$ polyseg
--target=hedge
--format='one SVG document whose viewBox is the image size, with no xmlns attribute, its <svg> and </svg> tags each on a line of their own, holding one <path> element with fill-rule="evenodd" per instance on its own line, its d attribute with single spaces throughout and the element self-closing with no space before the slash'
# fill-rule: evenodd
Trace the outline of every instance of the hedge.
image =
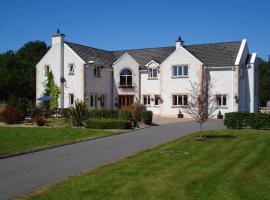
<svg viewBox="0 0 270 200">
<path fill-rule="evenodd" d="M 86 128 L 101 129 L 130 129 L 131 127 L 131 121 L 126 120 L 110 119 L 87 119 L 85 123 Z"/>
<path fill-rule="evenodd" d="M 141 116 L 143 123 L 145 123 L 147 125 L 151 125 L 152 123 L 153 112 L 151 111 L 142 111 Z"/>
<path fill-rule="evenodd" d="M 88 114 L 88 117 L 92 119 L 116 119 L 132 121 L 133 120 L 132 113 L 131 111 L 123 110 L 102 110 L 92 109 L 94 110 L 90 110 Z"/>
<path fill-rule="evenodd" d="M 229 128 L 238 129 L 247 128 L 262 129 L 266 129 L 270 128 L 270 114 L 262 113 L 246 113 L 236 112 L 233 112 L 229 113 L 225 113 L 224 125 L 225 125 Z"/>
</svg>

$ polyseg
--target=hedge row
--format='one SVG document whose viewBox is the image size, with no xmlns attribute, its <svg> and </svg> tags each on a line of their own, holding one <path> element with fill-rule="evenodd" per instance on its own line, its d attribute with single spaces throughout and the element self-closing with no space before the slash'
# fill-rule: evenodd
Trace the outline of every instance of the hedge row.
<svg viewBox="0 0 270 200">
<path fill-rule="evenodd" d="M 131 123 L 132 122 L 127 120 L 111 119 L 89 119 L 85 121 L 86 127 L 86 128 L 101 129 L 130 129 L 132 125 Z"/>
<path fill-rule="evenodd" d="M 239 129 L 244 128 L 263 129 L 269 129 L 270 127 L 270 114 L 262 113 L 246 113 L 236 112 L 233 112 L 229 113 L 225 113 L 224 126 L 225 124 L 228 128 Z"/>
<path fill-rule="evenodd" d="M 132 112 L 125 110 L 100 110 L 94 109 L 89 111 L 88 117 L 94 119 L 116 119 L 132 121 L 133 120 L 132 113 Z"/>
</svg>

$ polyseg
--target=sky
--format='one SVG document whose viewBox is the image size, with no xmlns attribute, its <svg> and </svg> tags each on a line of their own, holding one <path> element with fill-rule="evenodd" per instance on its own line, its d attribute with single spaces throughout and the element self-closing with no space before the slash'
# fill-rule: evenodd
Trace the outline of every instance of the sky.
<svg viewBox="0 0 270 200">
<path fill-rule="evenodd" d="M 262 58 L 266 60 L 270 52 L 270 0 L 226 0 L 221 1 L 215 0 L 206 0 L 202 1 L 188 0 L 113 0 L 109 1 L 101 0 L 85 0 L 67 1 L 57 0 L 0 0 L 0 53 L 10 50 L 17 50 L 29 41 L 39 40 L 44 41 L 51 46 L 51 36 L 58 29 L 66 35 L 65 40 L 98 48 L 109 50 L 134 49 L 140 48 L 170 46 L 174 45 L 178 35 L 184 40 L 186 45 L 208 43 L 231 41 L 238 41 L 244 39 L 248 40 L 250 52 L 256 52 Z"/>
</svg>

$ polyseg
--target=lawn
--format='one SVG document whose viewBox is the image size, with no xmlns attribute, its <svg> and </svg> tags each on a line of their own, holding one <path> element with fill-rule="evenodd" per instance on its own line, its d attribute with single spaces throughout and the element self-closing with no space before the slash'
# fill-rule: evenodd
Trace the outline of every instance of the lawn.
<svg viewBox="0 0 270 200">
<path fill-rule="evenodd" d="M 76 141 L 84 140 L 90 138 L 113 134 L 115 133 L 107 131 L 99 130 L 93 130 L 82 128 L 34 128 L 0 127 L 0 157 L 4 156 L 11 155 L 22 152 L 33 150 L 46 148 L 62 144 L 64 144 Z"/>
<path fill-rule="evenodd" d="M 104 199 L 127 200 L 131 199 L 150 200 L 174 199 L 181 200 L 192 200 L 196 199 L 209 200 L 229 200 L 236 199 L 255 200 L 270 199 L 270 131 L 238 130 L 222 130 L 205 132 L 210 138 L 206 141 L 195 141 L 192 135 L 182 138 L 175 141 L 141 153 L 118 162 L 104 166 L 78 176 L 70 178 L 64 181 L 43 189 L 32 196 L 28 196 L 29 199 L 37 200 L 54 199 L 62 200 L 89 199 Z"/>
</svg>

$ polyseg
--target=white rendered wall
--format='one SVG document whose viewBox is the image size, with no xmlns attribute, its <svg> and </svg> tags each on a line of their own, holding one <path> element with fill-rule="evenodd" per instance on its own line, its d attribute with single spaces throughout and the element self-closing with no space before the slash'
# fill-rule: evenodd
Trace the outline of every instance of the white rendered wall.
<svg viewBox="0 0 270 200">
<path fill-rule="evenodd" d="M 160 69 L 160 86 L 161 98 L 163 99 L 163 103 L 160 106 L 160 114 L 163 116 L 167 116 L 176 117 L 181 107 L 176 107 L 172 106 L 172 94 L 188 94 L 191 89 L 190 81 L 197 82 L 201 80 L 202 63 L 185 49 L 181 46 L 173 53 L 161 64 Z M 188 78 L 172 78 L 172 67 L 175 65 L 188 65 Z"/>
</svg>

